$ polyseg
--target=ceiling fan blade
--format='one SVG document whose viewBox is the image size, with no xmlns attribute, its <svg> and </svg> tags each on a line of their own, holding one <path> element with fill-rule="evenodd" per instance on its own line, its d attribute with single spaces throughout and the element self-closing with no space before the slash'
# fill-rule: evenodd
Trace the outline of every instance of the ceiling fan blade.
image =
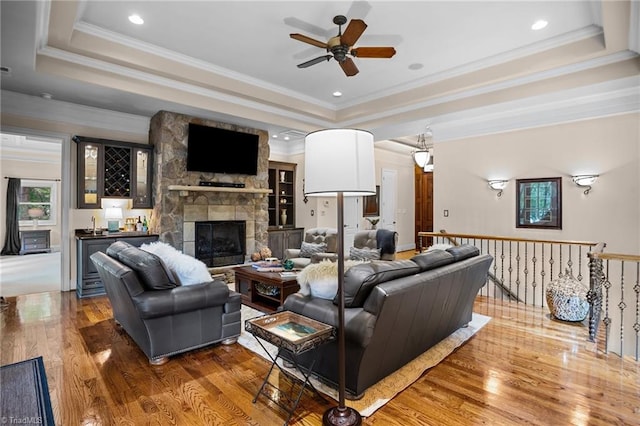
<svg viewBox="0 0 640 426">
<path fill-rule="evenodd" d="M 354 57 L 365 58 L 390 58 L 395 55 L 396 51 L 393 47 L 361 47 L 350 50 L 350 52 Z"/>
<path fill-rule="evenodd" d="M 293 39 L 307 43 L 321 48 L 327 48 L 326 42 L 322 42 L 301 34 L 297 33 L 293 33 L 289 35 Z"/>
<path fill-rule="evenodd" d="M 341 67 L 346 75 L 347 76 L 352 76 L 357 75 L 359 71 L 355 64 L 351 58 L 346 58 L 344 61 L 339 63 Z"/>
<path fill-rule="evenodd" d="M 297 65 L 298 68 L 305 68 L 316 64 L 324 61 L 328 61 L 334 56 L 330 55 L 325 55 L 321 56 Z"/>
<path fill-rule="evenodd" d="M 357 19 L 352 19 L 349 23 L 347 27 L 341 37 L 341 43 L 349 46 L 353 46 L 360 37 L 364 31 L 367 27 L 367 24 L 363 20 Z"/>
</svg>

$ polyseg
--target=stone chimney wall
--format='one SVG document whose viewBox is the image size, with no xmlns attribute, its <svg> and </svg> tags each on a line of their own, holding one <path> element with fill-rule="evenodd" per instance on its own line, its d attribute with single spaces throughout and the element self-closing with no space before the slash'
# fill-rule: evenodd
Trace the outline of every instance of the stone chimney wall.
<svg viewBox="0 0 640 426">
<path fill-rule="evenodd" d="M 214 220 L 245 220 L 247 224 L 246 230 L 247 248 L 247 255 L 268 245 L 268 199 L 266 195 L 241 192 L 205 192 L 169 190 L 169 185 L 189 185 L 198 187 L 200 181 L 207 181 L 231 183 L 245 183 L 245 188 L 268 189 L 268 162 L 269 156 L 268 133 L 263 130 L 238 126 L 166 111 L 160 111 L 152 117 L 150 127 L 150 144 L 154 146 L 153 183 L 154 206 L 149 230 L 160 235 L 160 240 L 169 244 L 187 254 L 195 255 L 195 222 Z M 186 171 L 188 131 L 189 123 L 249 133 L 259 134 L 258 172 L 256 176 L 193 172 Z M 215 155 L 215 147 L 210 154 Z"/>
</svg>

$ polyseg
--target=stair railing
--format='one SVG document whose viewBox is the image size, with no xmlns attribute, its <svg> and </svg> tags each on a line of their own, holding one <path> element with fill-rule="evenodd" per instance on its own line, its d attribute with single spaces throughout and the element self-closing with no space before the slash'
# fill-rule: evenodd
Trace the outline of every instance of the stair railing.
<svg viewBox="0 0 640 426">
<path fill-rule="evenodd" d="M 604 253 L 605 243 L 532 239 L 483 235 L 449 233 L 443 230 L 439 232 L 418 232 L 419 252 L 427 249 L 429 245 L 448 244 L 453 245 L 470 244 L 479 248 L 481 253 L 491 254 L 494 258 L 488 276 L 487 283 L 478 294 L 535 306 L 547 306 L 545 288 L 555 279 L 570 274 L 585 286 L 590 307 L 588 321 L 588 341 L 597 349 L 607 353 L 611 351 L 623 356 L 633 356 L 637 362 L 640 358 L 640 256 L 624 254 Z M 634 344 L 625 346 L 630 340 Z"/>
<path fill-rule="evenodd" d="M 535 306 L 546 306 L 545 287 L 553 280 L 571 274 L 581 283 L 589 274 L 589 264 L 586 254 L 594 249 L 598 243 L 591 242 L 532 239 L 485 235 L 449 233 L 443 230 L 439 232 L 419 232 L 417 237 L 420 243 L 419 252 L 427 249 L 426 243 L 433 241 L 433 244 L 470 244 L 479 248 L 480 252 L 493 255 L 494 259 L 489 272 L 488 283 L 481 290 L 480 294 L 510 300 Z M 589 286 L 585 281 L 585 287 Z"/>
</svg>

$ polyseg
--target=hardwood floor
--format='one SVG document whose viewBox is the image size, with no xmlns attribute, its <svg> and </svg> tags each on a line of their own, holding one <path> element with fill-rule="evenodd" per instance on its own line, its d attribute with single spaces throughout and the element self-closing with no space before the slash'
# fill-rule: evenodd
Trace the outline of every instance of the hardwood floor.
<svg viewBox="0 0 640 426">
<path fill-rule="evenodd" d="M 229 346 L 217 345 L 174 357 L 165 366 L 153 367 L 128 336 L 114 323 L 109 302 L 105 296 L 78 300 L 73 292 L 53 292 L 6 298 L 11 305 L 0 315 L 2 337 L 0 360 L 2 365 L 42 355 L 44 359 L 56 424 L 61 425 L 172 425 L 281 425 L 287 414 L 264 398 L 251 402 L 269 366 L 266 361 L 238 344 Z M 364 421 L 365 425 L 603 425 L 640 425 L 640 369 L 637 362 L 585 350 L 586 326 L 553 321 L 545 310 L 478 297 L 474 311 L 493 317 L 490 323 L 441 363 L 427 372 L 415 383 Z M 306 392 L 290 425 L 319 425 L 325 410 L 331 406 Z"/>
</svg>

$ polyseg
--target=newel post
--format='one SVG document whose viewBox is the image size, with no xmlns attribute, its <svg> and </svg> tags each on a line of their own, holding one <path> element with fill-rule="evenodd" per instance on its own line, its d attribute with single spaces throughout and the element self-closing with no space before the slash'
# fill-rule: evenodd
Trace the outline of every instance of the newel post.
<svg viewBox="0 0 640 426">
<path fill-rule="evenodd" d="M 586 297 L 590 305 L 589 318 L 589 336 L 588 340 L 595 343 L 600 321 L 602 302 L 602 288 L 605 278 L 603 270 L 603 266 L 602 259 L 598 256 L 602 251 L 604 247 L 604 243 L 600 243 L 596 247 L 594 251 L 588 253 L 589 260 L 590 282 L 590 287 Z"/>
</svg>

